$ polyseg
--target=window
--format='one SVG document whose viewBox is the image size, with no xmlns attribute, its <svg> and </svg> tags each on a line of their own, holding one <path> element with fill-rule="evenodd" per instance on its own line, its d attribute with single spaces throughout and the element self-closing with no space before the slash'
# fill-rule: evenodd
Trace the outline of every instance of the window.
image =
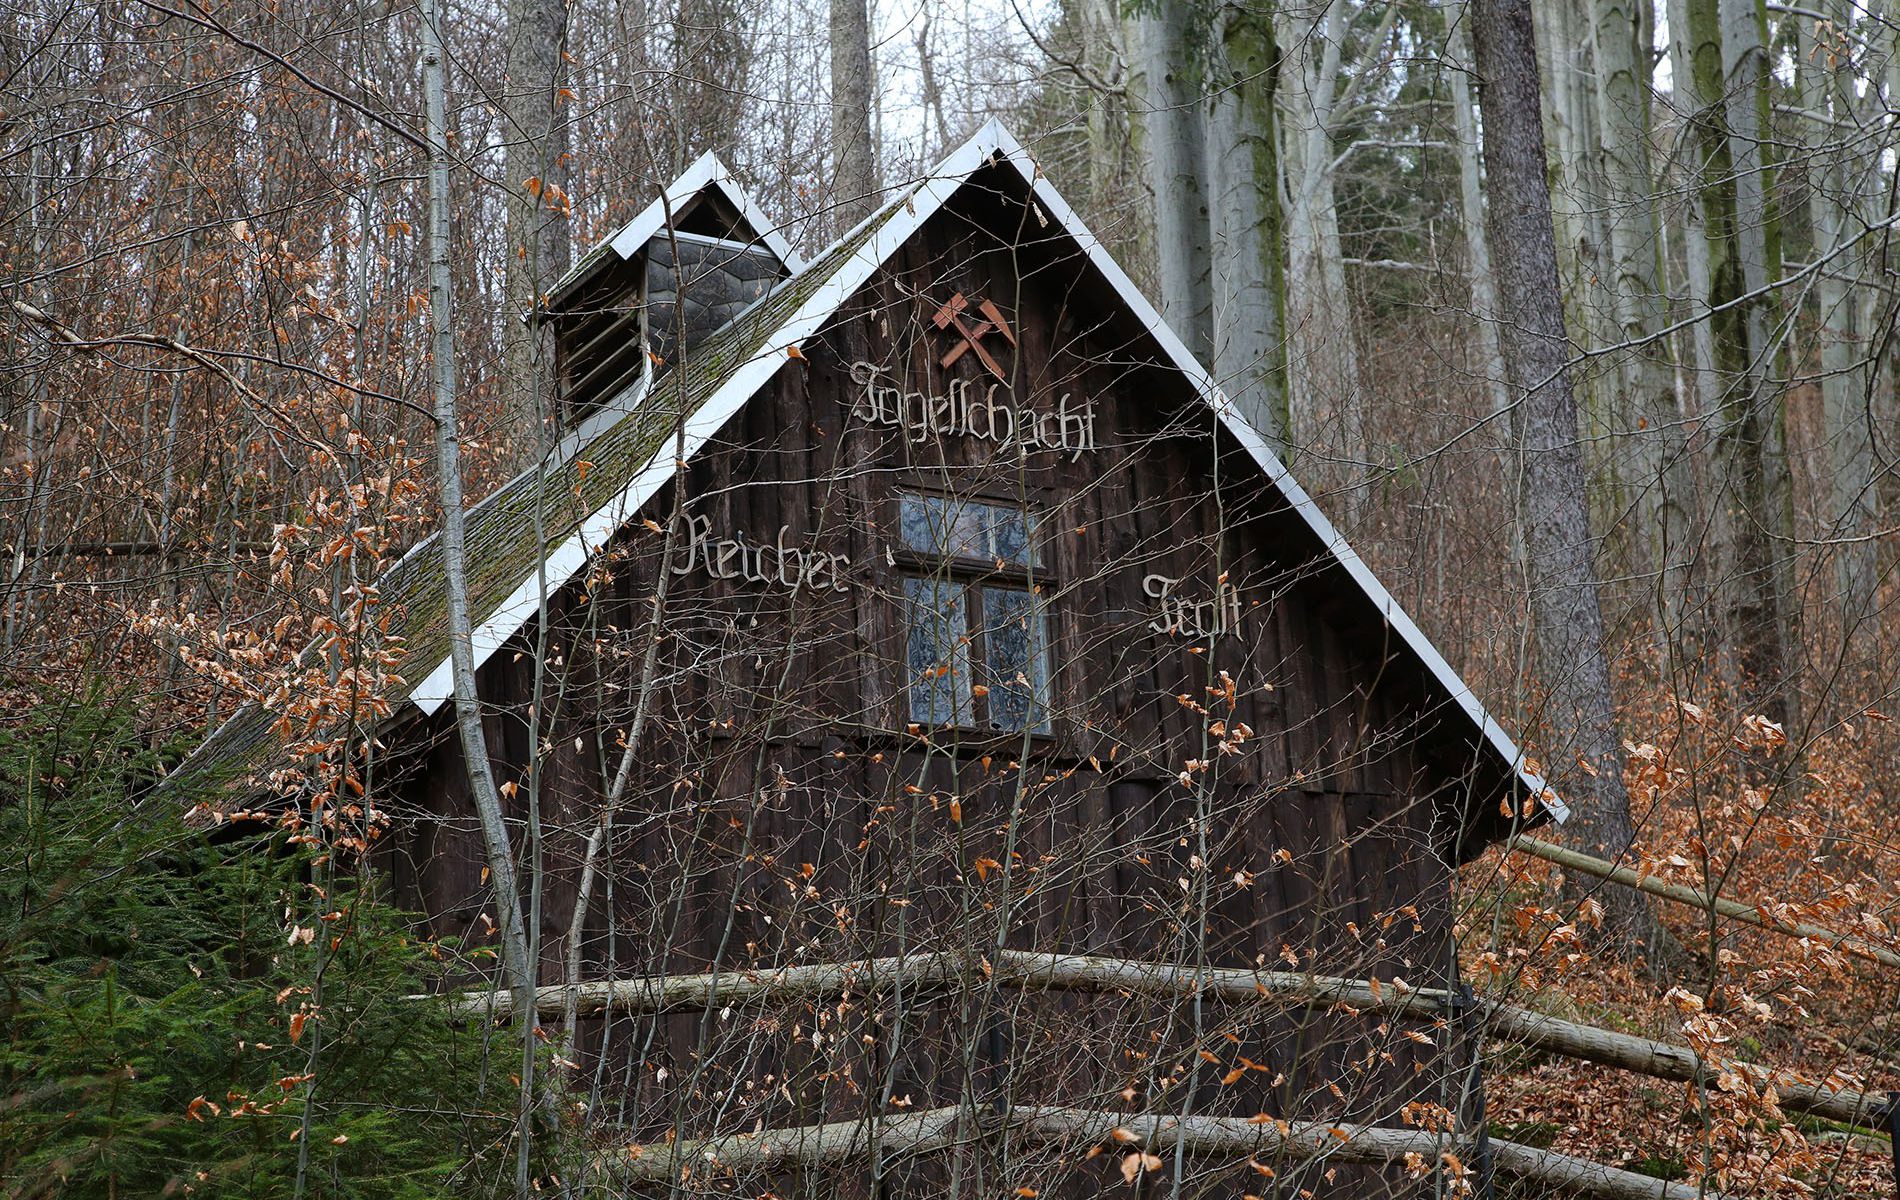
<svg viewBox="0 0 1900 1200">
<path fill-rule="evenodd" d="M 909 719 L 917 724 L 1050 733 L 1051 678 L 1047 607 L 1031 583 L 1040 561 L 1035 517 L 1020 507 L 907 493 L 899 497 L 899 535 L 902 552 Z"/>
</svg>

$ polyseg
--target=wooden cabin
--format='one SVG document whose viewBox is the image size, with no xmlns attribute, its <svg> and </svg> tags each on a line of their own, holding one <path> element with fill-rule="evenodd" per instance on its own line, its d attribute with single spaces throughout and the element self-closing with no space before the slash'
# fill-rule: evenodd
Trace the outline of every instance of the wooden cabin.
<svg viewBox="0 0 1900 1200">
<path fill-rule="evenodd" d="M 675 977 L 713 971 L 762 985 L 742 999 L 584 1020 L 574 1079 L 628 1145 L 880 1123 L 944 1109 L 970 1119 L 931 1138 L 835 1140 L 828 1158 L 765 1168 L 710 1151 L 634 1188 L 740 1195 L 1072 1195 L 1123 1187 L 1131 1145 L 1109 1138 L 1029 1136 L 1007 1114 L 1056 1104 L 1093 1113 L 1318 1119 L 1409 1128 L 1481 1112 L 1475 1058 L 1455 1022 L 1108 984 L 1090 989 L 1024 987 L 996 967 L 1010 951 L 1116 959 L 1130 972 L 1282 971 L 1455 986 L 1452 870 L 1516 824 L 1565 815 L 1506 735 L 1003 128 L 993 124 L 810 263 L 798 261 L 712 159 L 580 266 L 550 297 L 572 432 L 558 454 L 470 511 L 469 566 L 490 754 L 525 840 L 528 795 L 538 795 L 539 943 L 544 982 L 563 981 L 572 932 L 588 979 Z M 452 717 L 439 565 L 423 549 L 382 583 L 408 650 L 404 711 L 385 734 L 380 792 L 393 819 L 391 872 L 438 932 L 482 942 L 494 907 Z M 1441 1184 L 1389 1167 L 1197 1154 L 1134 1161 L 1136 1183 L 1202 1195 L 1422 1196 Z M 965 968 L 885 977 L 866 966 L 826 993 L 769 986 L 785 969 L 930 956 Z M 200 757 L 260 769 L 272 753 L 264 715 L 227 725 Z M 640 1179 L 641 1151 L 607 1156 Z"/>
</svg>

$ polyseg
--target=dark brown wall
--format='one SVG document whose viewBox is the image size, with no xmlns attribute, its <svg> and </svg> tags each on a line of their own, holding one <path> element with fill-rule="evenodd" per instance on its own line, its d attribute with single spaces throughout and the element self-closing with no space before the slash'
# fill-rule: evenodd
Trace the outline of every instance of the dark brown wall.
<svg viewBox="0 0 1900 1200">
<path fill-rule="evenodd" d="M 850 554 L 849 593 L 798 593 L 694 573 L 670 579 L 648 732 L 587 929 L 589 971 L 624 976 L 850 959 L 917 950 L 1005 946 L 1220 965 L 1264 965 L 1440 982 L 1450 938 L 1447 804 L 1465 793 L 1415 670 L 1357 612 L 1341 575 L 1315 566 L 1315 547 L 1253 467 L 1091 281 L 1045 244 L 1008 245 L 985 230 L 1033 225 L 1021 206 L 981 195 L 939 217 L 691 463 L 684 495 L 722 530 Z M 1210 1112 L 1322 1115 L 1394 1123 L 1406 1099 L 1446 1100 L 1447 1060 L 1397 1025 L 1345 1014 L 994 992 L 975 982 L 958 991 L 589 1024 L 588 1061 L 608 1078 L 609 1110 L 642 1137 L 843 1118 L 907 1095 L 917 1108 L 957 1102 L 964 1089 L 1038 1102 Z M 1060 719 L 1050 739 L 906 731 L 897 573 L 887 562 L 898 487 L 1025 497 L 1046 521 Z M 635 707 L 663 536 L 635 521 L 593 575 L 562 595 L 544 647 L 525 639 L 487 664 L 481 680 L 501 775 L 527 787 L 528 718 L 540 679 L 544 963 L 557 980 L 579 856 Z M 972 354 L 945 373 L 935 359 L 954 342 L 926 321 L 957 291 L 995 300 L 1015 323 L 1014 394 L 1041 408 L 1063 393 L 1095 399 L 1100 448 L 1076 462 L 1042 451 L 1023 457 L 972 437 L 916 444 L 849 421 L 854 359 L 902 368 L 923 391 L 984 373 Z M 404 878 L 443 933 L 480 932 L 480 843 L 463 794 L 458 752 L 444 719 L 414 731 Z M 1202 647 L 1151 631 L 1145 573 L 1187 577 L 1211 595 L 1218 561 L 1247 602 L 1242 633 Z M 993 1184 L 1049 1168 L 1049 1148 L 1015 1147 L 969 1160 Z M 1217 719 L 1255 731 L 1235 755 L 1209 753 L 1207 725 Z M 1329 1194 L 1386 1194 L 1386 1179 L 1342 1170 Z M 949 1180 L 938 1163 L 892 1169 L 925 1191 Z M 1262 1190 L 1259 1175 L 1208 1179 L 1212 1191 Z M 662 528 L 675 500 L 667 491 L 647 507 Z M 1236 688 L 1233 708 L 1216 699 L 1224 670 Z M 1112 1154 L 1086 1168 L 1115 1181 Z M 1262 1068 L 1222 1082 L 1245 1059 Z"/>
</svg>

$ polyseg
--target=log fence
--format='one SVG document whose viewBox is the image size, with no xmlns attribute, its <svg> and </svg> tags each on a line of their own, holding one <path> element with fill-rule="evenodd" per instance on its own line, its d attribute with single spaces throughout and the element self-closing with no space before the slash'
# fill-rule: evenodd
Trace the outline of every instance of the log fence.
<svg viewBox="0 0 1900 1200">
<path fill-rule="evenodd" d="M 559 1016 L 571 1000 L 580 1014 L 657 1014 L 763 1003 L 773 998 L 868 994 L 900 985 L 910 988 L 950 987 L 971 979 L 1016 988 L 1136 995 L 1200 996 L 1240 1004 L 1268 1000 L 1325 1010 L 1430 1017 L 1452 1015 L 1473 1004 L 1487 1036 L 1540 1051 L 1680 1083 L 1708 1079 L 1717 1069 L 1687 1046 L 1621 1033 L 1503 1002 L 1389 981 L 1234 968 L 1197 968 L 1127 959 L 1005 950 L 983 955 L 929 952 L 845 962 L 602 981 L 535 989 L 534 1016 Z M 1414 1155 L 1433 1166 L 1455 1144 L 1442 1134 L 1389 1127 L 1198 1116 L 1127 1114 L 1058 1106 L 1023 1106 L 1000 1111 L 956 1106 L 856 1120 L 623 1148 L 603 1155 L 597 1165 L 631 1181 L 674 1181 L 703 1173 L 849 1161 L 873 1148 L 904 1155 L 945 1148 L 998 1132 L 1073 1145 L 1109 1143 L 1347 1163 L 1393 1163 Z M 1600 879 L 1789 936 L 1815 940 L 1885 966 L 1900 966 L 1900 955 L 1868 941 L 1687 888 L 1522 834 L 1509 847 Z M 1487 1150 L 1496 1170 L 1555 1189 L 1570 1188 L 1612 1200 L 1722 1200 L 1721 1194 L 1518 1143 L 1489 1139 Z M 1783 1109 L 1862 1128 L 1879 1129 L 1895 1118 L 1887 1101 L 1873 1093 L 1804 1080 L 1756 1064 L 1730 1060 L 1722 1066 L 1773 1088 Z M 490 991 L 461 993 L 451 1001 L 463 1016 L 514 1017 L 512 994 Z"/>
<path fill-rule="evenodd" d="M 1399 981 L 1362 980 L 1240 968 L 1195 968 L 1125 959 L 1001 950 L 986 956 L 934 953 L 786 967 L 754 972 L 735 971 L 586 983 L 573 988 L 577 1012 L 589 1015 L 613 1012 L 648 1015 L 705 1009 L 716 1004 L 739 1007 L 773 998 L 872 993 L 900 985 L 910 988 L 952 984 L 966 975 L 1017 988 L 1138 995 L 1201 996 L 1234 1004 L 1272 999 L 1315 1008 L 1429 1017 L 1454 1014 L 1463 1002 L 1456 994 L 1438 988 L 1412 988 Z M 1535 1049 L 1680 1083 L 1714 1075 L 1713 1068 L 1686 1046 L 1621 1033 L 1482 997 L 1473 1002 L 1489 1036 Z M 1883 1101 L 1871 1093 L 1807 1082 L 1755 1064 L 1731 1061 L 1722 1065 L 1774 1086 L 1783 1109 L 1870 1128 Z M 513 996 L 502 992 L 472 992 L 454 1001 L 464 1015 L 512 1016 Z M 536 989 L 536 1017 L 555 1017 L 566 1009 L 570 988 L 556 985 Z"/>
</svg>

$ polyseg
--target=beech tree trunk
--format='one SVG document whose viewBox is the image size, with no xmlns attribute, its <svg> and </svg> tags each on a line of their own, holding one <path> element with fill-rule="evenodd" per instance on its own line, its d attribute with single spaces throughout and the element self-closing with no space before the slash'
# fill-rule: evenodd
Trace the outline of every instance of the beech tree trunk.
<svg viewBox="0 0 1900 1200">
<path fill-rule="evenodd" d="M 550 340 L 529 323 L 541 295 L 567 272 L 571 241 L 567 223 L 567 122 L 560 116 L 567 15 L 566 0 L 510 0 L 508 44 L 502 105 L 508 203 L 507 221 L 506 312 L 503 327 L 503 380 L 523 454 L 538 454 L 552 403 L 552 357 Z"/>
<path fill-rule="evenodd" d="M 1242 412 L 1284 458 L 1288 443 L 1282 328 L 1285 278 L 1280 259 L 1282 233 L 1278 200 L 1277 132 L 1274 123 L 1273 82 L 1277 56 L 1270 14 L 1263 6 L 1223 6 L 1216 16 L 1208 51 L 1211 91 L 1204 137 L 1210 190 L 1213 368 L 1217 378 Z"/>
<path fill-rule="evenodd" d="M 1609 246 L 1612 209 L 1622 201 L 1610 196 L 1601 163 L 1596 95 L 1600 79 L 1592 38 L 1591 3 L 1574 0 L 1533 0 L 1534 26 L 1543 84 L 1542 105 L 1559 272 L 1568 331 L 1576 344 L 1594 349 L 1618 340 L 1609 283 L 1613 280 Z M 1634 551 L 1634 526 L 1622 518 L 1633 506 L 1629 473 L 1619 457 L 1619 435 L 1628 425 L 1621 413 L 1619 380 L 1599 359 L 1583 359 L 1572 365 L 1571 386 L 1578 405 L 1593 523 L 1604 538 L 1597 555 L 1614 578 L 1628 578 L 1640 570 Z"/>
<path fill-rule="evenodd" d="M 1458 147 L 1461 225 L 1466 249 L 1466 263 L 1474 331 L 1477 342 L 1477 364 L 1493 414 L 1505 412 L 1509 394 L 1498 339 L 1496 289 L 1485 224 L 1481 171 L 1481 152 L 1469 77 L 1472 66 L 1467 5 L 1459 3 L 1447 9 L 1447 80 Z"/>
<path fill-rule="evenodd" d="M 1793 714 L 1788 649 L 1793 614 L 1791 569 L 1792 499 L 1781 409 L 1778 344 L 1770 344 L 1777 301 L 1765 290 L 1780 274 L 1779 232 L 1766 144 L 1769 66 L 1765 43 L 1765 13 L 1760 0 L 1687 0 L 1683 11 L 1690 109 L 1709 272 L 1705 303 L 1711 315 L 1717 401 L 1708 417 L 1714 425 L 1714 460 L 1708 490 L 1714 556 L 1712 590 L 1724 645 L 1744 706 L 1785 724 Z"/>
<path fill-rule="evenodd" d="M 1214 362 L 1209 202 L 1206 181 L 1205 131 L 1200 91 L 1191 74 L 1191 64 L 1199 61 L 1192 6 L 1165 3 L 1134 16 L 1129 38 L 1136 72 L 1130 90 L 1137 111 L 1134 122 L 1144 151 L 1142 156 L 1155 202 L 1155 239 L 1162 315 L 1200 362 Z"/>
<path fill-rule="evenodd" d="M 1657 191 L 1650 152 L 1652 15 L 1649 0 L 1595 0 L 1591 37 L 1596 72 L 1595 111 L 1608 239 L 1601 285 L 1609 288 L 1610 336 L 1627 347 L 1615 355 L 1618 403 L 1611 410 L 1615 440 L 1628 455 L 1622 477 L 1635 494 L 1630 509 L 1638 523 L 1629 546 L 1632 568 L 1660 581 L 1662 644 L 1678 623 L 1686 595 L 1685 564 L 1693 553 L 1695 496 L 1686 450 L 1686 430 L 1667 342 L 1656 337 L 1666 321 Z"/>
<path fill-rule="evenodd" d="M 874 212 L 880 199 L 872 136 L 871 100 L 873 84 L 867 0 L 831 0 L 829 32 L 831 92 L 831 128 L 835 207 L 841 226 L 851 226 Z"/>
<path fill-rule="evenodd" d="M 1880 526 L 1875 486 L 1872 403 L 1879 374 L 1875 369 L 1875 287 L 1854 285 L 1864 277 L 1864 255 L 1846 248 L 1861 221 L 1879 221 L 1880 177 L 1854 160 L 1863 150 L 1850 136 L 1862 121 L 1881 119 L 1869 102 L 1879 93 L 1869 88 L 1866 99 L 1855 94 L 1856 75 L 1837 60 L 1842 47 L 1819 40 L 1815 24 L 1797 19 L 1796 75 L 1801 109 L 1810 117 L 1814 150 L 1808 169 L 1808 206 L 1813 235 L 1813 258 L 1822 265 L 1813 287 L 1818 311 L 1820 384 L 1828 477 L 1827 537 L 1839 540 L 1833 549 L 1837 597 L 1848 632 L 1871 618 L 1878 567 L 1874 533 Z M 1828 0 L 1822 7 L 1837 31 L 1849 30 L 1853 15 L 1846 0 Z"/>
<path fill-rule="evenodd" d="M 1515 403 L 1513 425 L 1524 474 L 1522 517 L 1538 664 L 1548 700 L 1541 724 L 1548 732 L 1551 763 L 1580 765 L 1562 785 L 1574 813 L 1568 831 L 1596 855 L 1614 861 L 1628 852 L 1633 834 L 1615 722 L 1579 441 L 1578 411 L 1571 385 L 1541 122 L 1537 60 L 1528 0 L 1473 0 L 1471 7 L 1483 126 L 1484 161 L 1490 189 L 1489 229 L 1502 310 L 1514 316 L 1502 326 L 1504 358 Z M 1644 899 L 1613 887 L 1600 896 L 1607 912 L 1604 932 L 1611 948 L 1629 955 L 1655 945 L 1658 926 Z"/>
</svg>

